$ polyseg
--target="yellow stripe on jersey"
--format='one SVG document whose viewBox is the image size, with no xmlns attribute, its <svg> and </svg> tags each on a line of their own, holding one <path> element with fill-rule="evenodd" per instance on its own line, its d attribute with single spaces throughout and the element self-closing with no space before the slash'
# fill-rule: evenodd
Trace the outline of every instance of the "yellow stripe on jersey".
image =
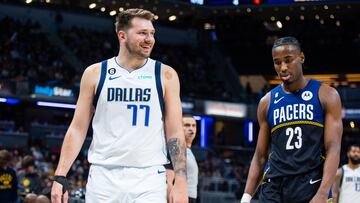
<svg viewBox="0 0 360 203">
<path fill-rule="evenodd" d="M 271 129 L 271 133 L 272 133 L 278 129 L 282 127 L 293 125 L 304 124 L 308 125 L 312 125 L 316 126 L 321 127 L 323 128 L 324 126 L 323 124 L 316 122 L 304 120 L 300 121 L 295 121 L 291 122 L 283 123 L 274 127 Z"/>
</svg>

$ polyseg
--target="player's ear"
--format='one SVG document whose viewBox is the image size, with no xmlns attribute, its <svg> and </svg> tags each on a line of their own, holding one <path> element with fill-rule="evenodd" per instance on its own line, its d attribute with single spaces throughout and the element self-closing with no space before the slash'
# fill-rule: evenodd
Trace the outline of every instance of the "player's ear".
<svg viewBox="0 0 360 203">
<path fill-rule="evenodd" d="M 119 40 L 125 40 L 126 38 L 126 33 L 123 31 L 121 30 L 117 32 L 117 33 Z"/>
<path fill-rule="evenodd" d="M 304 53 L 302 51 L 300 54 L 301 63 L 304 64 L 305 58 Z"/>
</svg>

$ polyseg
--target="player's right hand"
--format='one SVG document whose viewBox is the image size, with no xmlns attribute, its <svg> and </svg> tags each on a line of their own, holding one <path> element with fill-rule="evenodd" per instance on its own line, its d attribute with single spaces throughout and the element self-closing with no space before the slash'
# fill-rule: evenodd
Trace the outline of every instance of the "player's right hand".
<svg viewBox="0 0 360 203">
<path fill-rule="evenodd" d="M 59 183 L 55 181 L 53 181 L 53 183 L 51 191 L 51 202 L 54 203 L 67 203 L 68 201 L 68 191 L 66 191 L 63 195 L 63 186 Z"/>
<path fill-rule="evenodd" d="M 188 198 L 187 187 L 186 183 L 187 182 L 183 183 L 180 181 L 176 182 L 176 180 L 175 179 L 175 183 L 171 191 L 170 192 L 169 203 L 188 203 Z"/>
</svg>

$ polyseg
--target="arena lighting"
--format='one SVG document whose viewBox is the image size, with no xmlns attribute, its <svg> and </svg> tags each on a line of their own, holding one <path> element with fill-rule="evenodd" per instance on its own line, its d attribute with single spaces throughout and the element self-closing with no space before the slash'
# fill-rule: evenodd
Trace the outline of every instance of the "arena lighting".
<svg viewBox="0 0 360 203">
<path fill-rule="evenodd" d="M 46 0 L 46 3 L 50 3 L 50 0 Z"/>
<path fill-rule="evenodd" d="M 89 5 L 89 9 L 92 9 L 96 7 L 96 3 L 92 3 Z"/>
<path fill-rule="evenodd" d="M 211 129 L 213 128 L 214 120 L 213 118 L 209 117 L 201 117 L 200 124 L 201 128 L 200 129 L 200 147 L 203 147 L 201 148 L 207 147 L 208 143 L 207 144 L 208 137 L 212 137 Z"/>
<path fill-rule="evenodd" d="M 233 0 L 232 3 L 232 4 L 236 6 L 239 5 L 239 0 Z"/>
<path fill-rule="evenodd" d="M 334 19 L 335 17 L 332 13 L 330 16 L 331 19 Z"/>
<path fill-rule="evenodd" d="M 257 5 L 258 5 L 262 2 L 259 0 L 253 0 L 253 3 Z"/>
<path fill-rule="evenodd" d="M 109 15 L 112 16 L 116 15 L 116 11 L 114 10 L 113 10 L 109 12 Z"/>
<path fill-rule="evenodd" d="M 18 104 L 20 101 L 19 99 L 9 98 L 0 98 L 0 102 L 9 104 L 14 105 Z"/>
<path fill-rule="evenodd" d="M 284 18 L 288 21 L 291 19 L 289 18 L 291 17 L 287 16 Z"/>
<path fill-rule="evenodd" d="M 159 17 L 156 15 L 154 17 L 155 20 L 158 20 Z"/>
<path fill-rule="evenodd" d="M 339 20 L 336 21 L 336 26 L 340 27 L 339 26 L 341 25 Z"/>
<path fill-rule="evenodd" d="M 106 8 L 105 10 L 105 7 L 101 7 L 100 11 L 101 10 L 103 12 L 105 12 Z"/>
<path fill-rule="evenodd" d="M 249 13 L 251 12 L 251 8 L 247 8 L 246 10 L 248 14 Z"/>
<path fill-rule="evenodd" d="M 205 147 L 206 145 L 206 132 L 205 119 L 201 119 L 200 123 L 201 125 L 200 140 L 200 145 L 201 147 Z"/>
<path fill-rule="evenodd" d="M 248 125 L 249 130 L 248 139 L 249 142 L 253 142 L 253 122 L 249 122 Z"/>
<path fill-rule="evenodd" d="M 282 21 L 277 21 L 276 23 L 277 27 L 281 29 L 283 26 L 281 22 Z"/>
<path fill-rule="evenodd" d="M 173 15 L 169 17 L 169 21 L 173 21 L 176 20 L 177 17 L 174 15 Z"/>
<path fill-rule="evenodd" d="M 51 107 L 62 108 L 75 109 L 76 107 L 76 105 L 74 104 L 59 103 L 55 102 L 49 102 L 39 101 L 35 103 L 38 105 L 36 106 L 42 106 Z"/>
<path fill-rule="evenodd" d="M 24 2 L 28 4 L 32 2 L 32 0 L 27 0 Z"/>
<path fill-rule="evenodd" d="M 277 19 L 273 16 L 272 15 L 270 19 L 272 20 L 270 21 L 275 21 Z"/>
<path fill-rule="evenodd" d="M 120 12 L 124 11 L 124 9 L 125 8 L 121 7 L 119 9 Z"/>
<path fill-rule="evenodd" d="M 320 18 L 320 17 L 317 13 L 315 16 L 316 21 L 317 20 L 321 19 Z"/>
<path fill-rule="evenodd" d="M 350 127 L 353 128 L 355 128 L 355 124 L 354 121 L 351 121 L 350 123 Z"/>
</svg>

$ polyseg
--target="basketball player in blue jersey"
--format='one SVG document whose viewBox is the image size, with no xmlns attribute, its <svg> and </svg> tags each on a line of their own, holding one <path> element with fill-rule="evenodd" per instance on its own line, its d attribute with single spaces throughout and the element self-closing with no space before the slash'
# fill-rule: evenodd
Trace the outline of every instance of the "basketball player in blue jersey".
<svg viewBox="0 0 360 203">
<path fill-rule="evenodd" d="M 302 68 L 305 58 L 304 54 L 301 50 L 298 40 L 292 37 L 286 37 L 275 40 L 272 50 L 272 55 L 275 69 L 282 82 L 263 97 L 258 106 L 258 120 L 260 126 L 256 150 L 252 160 L 245 189 L 241 203 L 249 203 L 259 184 L 259 202 L 264 203 L 326 203 L 329 191 L 335 177 L 339 159 L 342 131 L 341 103 L 340 98 L 336 90 L 315 80 L 309 79 L 304 77 Z M 268 161 L 269 166 L 263 177 L 263 168 Z"/>
<path fill-rule="evenodd" d="M 154 36 L 155 30 L 152 23 L 154 16 L 151 12 L 141 9 L 128 9 L 118 14 L 115 25 L 120 45 L 118 56 L 103 61 L 90 66 L 85 70 L 81 80 L 79 97 L 73 119 L 65 136 L 58 165 L 55 174 L 51 197 L 53 203 L 67 202 L 68 198 L 66 175 L 79 152 L 86 136 L 89 124 L 92 118 L 93 139 L 89 149 L 88 159 L 91 164 L 86 189 L 86 203 L 166 203 L 166 175 L 164 166 L 167 162 L 167 147 L 175 170 L 175 182 L 171 202 L 176 203 L 183 203 L 188 202 L 186 179 L 186 148 L 184 135 L 182 127 L 182 112 L 179 91 L 179 79 L 174 69 L 150 58 L 149 57 L 155 42 Z"/>
</svg>

